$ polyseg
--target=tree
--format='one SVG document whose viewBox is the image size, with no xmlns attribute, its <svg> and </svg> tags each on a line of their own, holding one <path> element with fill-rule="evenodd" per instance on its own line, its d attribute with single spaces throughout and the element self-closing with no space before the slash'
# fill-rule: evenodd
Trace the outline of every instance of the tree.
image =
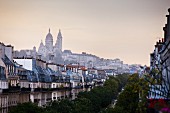
<svg viewBox="0 0 170 113">
<path fill-rule="evenodd" d="M 43 108 L 39 107 L 35 104 L 30 102 L 27 103 L 19 104 L 15 107 L 10 110 L 9 113 L 44 113 L 44 112 Z"/>
<path fill-rule="evenodd" d="M 121 107 L 121 111 L 122 109 L 124 113 L 136 113 L 138 109 L 136 108 L 138 108 L 139 94 L 139 88 L 138 81 L 139 83 L 139 78 L 137 74 L 135 74 L 131 75 L 128 79 L 128 82 L 126 86 L 125 87 L 124 91 L 119 95 L 117 103 L 114 109 L 115 110 L 119 108 L 120 109 Z"/>
<path fill-rule="evenodd" d="M 91 113 L 92 111 L 92 105 L 90 100 L 86 98 L 78 98 L 74 101 L 73 112 L 76 113 Z"/>
<path fill-rule="evenodd" d="M 63 99 L 65 100 L 57 101 L 53 101 L 50 106 L 49 105 L 46 109 L 46 113 L 72 113 L 73 109 L 73 105 L 72 101 L 71 101 L 67 99 Z"/>
</svg>

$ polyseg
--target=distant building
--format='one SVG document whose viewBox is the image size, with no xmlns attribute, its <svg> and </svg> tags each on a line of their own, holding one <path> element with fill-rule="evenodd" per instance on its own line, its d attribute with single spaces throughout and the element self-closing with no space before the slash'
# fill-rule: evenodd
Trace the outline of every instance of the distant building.
<svg viewBox="0 0 170 113">
<path fill-rule="evenodd" d="M 55 45 L 53 45 L 53 37 L 51 33 L 50 34 L 50 30 L 49 28 L 49 32 L 46 36 L 45 43 L 44 45 L 42 40 L 40 44 L 37 52 L 36 47 L 32 47 L 34 48 L 30 50 L 27 49 L 27 50 L 14 51 L 13 56 L 13 57 L 18 58 L 16 57 L 20 58 L 22 57 L 25 58 L 23 57 L 29 58 L 27 57 L 32 58 L 36 58 L 41 59 L 47 62 L 52 63 L 50 62 L 61 64 L 63 64 L 62 53 L 62 38 L 63 38 L 60 29 L 59 31 Z"/>
<path fill-rule="evenodd" d="M 73 64 L 77 63 L 81 65 L 85 66 L 89 68 L 91 68 L 95 66 L 99 59 L 100 58 L 96 56 L 91 54 L 88 54 L 84 52 L 82 52 L 82 54 L 73 53 L 69 50 L 64 50 L 63 55 L 62 53 L 62 57 L 63 59 L 65 64 Z"/>
<path fill-rule="evenodd" d="M 41 59 L 46 60 L 44 61 L 50 62 L 61 63 L 59 64 L 63 63 L 62 56 L 62 38 L 63 38 L 60 29 L 59 31 L 55 45 L 53 47 L 53 37 L 51 33 L 50 34 L 50 30 L 49 28 L 49 32 L 46 37 L 45 42 L 45 46 L 42 41 L 41 41 L 38 51 L 38 55 L 40 55 Z"/>
<path fill-rule="evenodd" d="M 103 70 L 106 69 L 111 69 L 115 70 L 115 73 L 118 74 L 125 73 L 129 73 L 129 66 L 128 64 L 124 64 L 122 63 L 124 62 L 117 58 L 115 59 L 107 59 L 101 58 L 95 55 L 86 53 L 87 52 L 77 53 L 72 53 L 71 50 L 66 50 L 62 51 L 62 42 L 63 38 L 60 30 L 59 30 L 55 44 L 53 44 L 54 42 L 53 36 L 52 35 L 49 28 L 49 31 L 47 35 L 46 34 L 45 45 L 42 40 L 38 48 L 38 52 L 36 49 L 36 47 L 32 47 L 34 48 L 30 50 L 25 50 L 15 51 L 13 52 L 13 56 L 16 58 L 29 58 L 40 59 L 47 62 L 48 63 L 63 64 L 67 65 L 68 64 L 76 64 L 84 66 L 88 68 L 95 68 Z"/>
</svg>

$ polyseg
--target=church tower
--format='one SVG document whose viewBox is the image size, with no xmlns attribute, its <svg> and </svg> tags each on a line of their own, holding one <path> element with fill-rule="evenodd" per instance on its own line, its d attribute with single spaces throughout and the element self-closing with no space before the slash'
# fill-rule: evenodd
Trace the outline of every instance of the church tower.
<svg viewBox="0 0 170 113">
<path fill-rule="evenodd" d="M 36 58 L 36 47 L 34 45 L 33 50 L 33 58 L 37 59 Z"/>
<path fill-rule="evenodd" d="M 58 48 L 62 53 L 62 37 L 63 39 L 60 29 L 57 37 L 56 45 L 55 43 L 56 48 Z"/>
<path fill-rule="evenodd" d="M 42 39 L 38 50 L 38 54 L 44 55 L 44 57 L 46 53 L 46 49 L 42 41 Z"/>
<path fill-rule="evenodd" d="M 52 52 L 53 50 L 53 37 L 50 32 L 50 28 L 49 31 L 49 32 L 46 37 L 45 44 L 47 51 Z"/>
</svg>

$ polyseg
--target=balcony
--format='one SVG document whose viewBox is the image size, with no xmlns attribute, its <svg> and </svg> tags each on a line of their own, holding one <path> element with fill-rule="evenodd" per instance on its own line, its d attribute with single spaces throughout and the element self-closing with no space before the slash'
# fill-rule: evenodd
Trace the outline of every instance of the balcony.
<svg viewBox="0 0 170 113">
<path fill-rule="evenodd" d="M 66 90 L 71 90 L 71 88 L 69 87 L 60 87 L 56 88 L 52 88 L 51 90 L 53 91 Z"/>
<path fill-rule="evenodd" d="M 19 86 L 10 86 L 9 88 L 9 92 L 20 92 L 21 90 Z"/>
<path fill-rule="evenodd" d="M 36 88 L 35 87 L 34 92 L 43 92 L 52 91 L 52 89 L 50 88 Z"/>
<path fill-rule="evenodd" d="M 2 89 L 2 93 L 8 93 L 9 91 L 9 89 Z"/>
<path fill-rule="evenodd" d="M 31 92 L 31 88 L 21 88 L 21 92 Z"/>
</svg>

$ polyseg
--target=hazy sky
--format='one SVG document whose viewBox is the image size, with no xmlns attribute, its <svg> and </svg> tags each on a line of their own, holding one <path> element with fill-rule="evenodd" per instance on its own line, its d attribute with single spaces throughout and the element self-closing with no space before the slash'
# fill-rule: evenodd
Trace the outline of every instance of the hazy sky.
<svg viewBox="0 0 170 113">
<path fill-rule="evenodd" d="M 60 28 L 63 36 L 63 49 L 69 49 L 73 52 L 80 53 L 84 51 L 105 58 L 119 58 L 126 63 L 132 64 L 136 63 L 141 64 L 145 64 L 149 65 L 149 54 L 154 50 L 154 45 L 159 38 L 163 36 L 163 31 L 162 29 L 166 22 L 166 14 L 168 14 L 168 8 L 170 8 L 170 0 L 0 0 L 0 42 L 13 45 L 15 50 L 26 49 L 32 49 L 34 45 L 38 48 L 41 40 L 45 41 L 46 34 L 48 33 L 48 29 L 51 28 L 51 32 L 54 38 L 54 43 L 56 40 L 58 31 Z"/>
</svg>

